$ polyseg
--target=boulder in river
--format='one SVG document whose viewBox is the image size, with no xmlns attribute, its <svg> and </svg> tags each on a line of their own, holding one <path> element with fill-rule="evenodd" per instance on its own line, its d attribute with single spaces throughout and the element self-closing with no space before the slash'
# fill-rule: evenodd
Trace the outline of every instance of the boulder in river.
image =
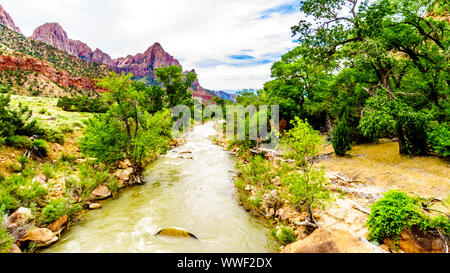
<svg viewBox="0 0 450 273">
<path fill-rule="evenodd" d="M 349 232 L 345 230 L 319 228 L 306 238 L 288 245 L 281 251 L 284 253 L 371 253 L 376 252 L 375 250 L 356 238 Z"/>
<path fill-rule="evenodd" d="M 167 236 L 185 238 L 191 238 L 198 239 L 196 236 L 189 232 L 185 230 L 177 228 L 164 228 L 166 229 L 161 229 L 160 231 L 156 233 L 156 235 Z"/>
<path fill-rule="evenodd" d="M 96 203 L 93 203 L 89 204 L 89 209 L 93 210 L 98 209 L 102 207 L 102 204 Z"/>
</svg>

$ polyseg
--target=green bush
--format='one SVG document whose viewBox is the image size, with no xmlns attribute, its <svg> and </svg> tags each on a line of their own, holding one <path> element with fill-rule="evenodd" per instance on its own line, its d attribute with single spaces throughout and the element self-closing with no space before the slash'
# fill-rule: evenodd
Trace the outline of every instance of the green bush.
<svg viewBox="0 0 450 273">
<path fill-rule="evenodd" d="M 13 237 L 9 235 L 7 230 L 3 225 L 3 212 L 0 211 L 0 253 L 8 253 L 11 246 L 14 240 L 14 238 Z"/>
<path fill-rule="evenodd" d="M 2 207 L 5 211 L 10 211 L 16 209 L 20 206 L 24 206 L 29 207 L 33 203 L 39 204 L 43 204 L 45 198 L 48 194 L 48 190 L 37 182 L 37 181 L 33 183 L 30 177 L 25 177 L 21 175 L 15 175 L 0 183 L 0 203 Z"/>
<path fill-rule="evenodd" d="M 32 147 L 32 143 L 29 137 L 23 136 L 16 135 L 6 138 L 6 145 L 19 149 L 29 149 Z"/>
<path fill-rule="evenodd" d="M 59 130 L 50 128 L 46 128 L 44 134 L 44 138 L 48 141 L 52 143 L 64 144 L 65 138 L 64 134 Z"/>
<path fill-rule="evenodd" d="M 39 114 L 43 115 L 47 113 L 48 110 L 45 108 L 43 108 L 39 110 Z"/>
<path fill-rule="evenodd" d="M 444 122 L 434 128 L 433 129 L 433 130 L 428 133 L 428 142 L 429 142 L 432 149 L 435 153 L 443 156 L 444 157 L 449 157 L 450 155 L 450 128 L 449 124 Z"/>
<path fill-rule="evenodd" d="M 72 154 L 69 154 L 65 152 L 62 152 L 62 153 L 59 159 L 61 162 L 74 163 L 76 159 L 76 156 Z"/>
<path fill-rule="evenodd" d="M 59 198 L 61 199 L 55 199 L 51 201 L 43 208 L 39 219 L 41 223 L 45 224 L 49 224 L 62 217 L 66 215 L 70 217 L 71 216 L 81 209 L 81 207 L 77 205 L 73 205 L 68 202 L 68 200 Z"/>
<path fill-rule="evenodd" d="M 17 163 L 11 163 L 10 166 L 9 166 L 12 171 L 16 173 L 20 173 L 23 169 L 21 164 Z"/>
<path fill-rule="evenodd" d="M 430 218 L 424 214 L 420 205 L 420 199 L 411 197 L 404 192 L 392 190 L 385 193 L 383 198 L 373 204 L 371 212 L 367 224 L 369 228 L 369 240 L 375 240 L 380 242 L 387 238 L 398 240 L 401 233 L 404 229 L 414 226 L 418 227 L 425 233 L 427 230 L 435 228 L 440 228 L 445 234 L 450 235 L 450 225 L 448 219 L 440 217 L 436 218 Z"/>
<path fill-rule="evenodd" d="M 296 237 L 294 231 L 289 227 L 288 227 L 283 226 L 276 229 L 274 229 L 271 231 L 271 235 L 278 241 L 282 244 L 285 245 L 292 243 L 296 241 Z"/>
<path fill-rule="evenodd" d="M 50 178 L 54 178 L 55 176 L 53 168 L 51 164 L 47 163 L 45 164 L 44 164 L 42 168 L 42 172 L 46 177 L 50 179 Z"/>
<path fill-rule="evenodd" d="M 333 131 L 332 144 L 336 155 L 339 156 L 345 156 L 346 152 L 350 150 L 351 148 L 351 142 L 350 127 L 349 127 L 345 117 L 335 126 L 335 127 Z"/>
<path fill-rule="evenodd" d="M 45 140 L 39 139 L 33 141 L 33 150 L 34 154 L 38 156 L 43 158 L 47 156 L 49 152 L 49 148 L 47 143 Z"/>
</svg>

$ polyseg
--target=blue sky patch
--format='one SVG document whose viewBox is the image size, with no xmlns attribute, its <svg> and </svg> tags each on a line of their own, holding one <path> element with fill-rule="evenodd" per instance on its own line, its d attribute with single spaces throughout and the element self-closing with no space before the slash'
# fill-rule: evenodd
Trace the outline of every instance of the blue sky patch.
<svg viewBox="0 0 450 273">
<path fill-rule="evenodd" d="M 249 55 L 243 54 L 241 55 L 232 55 L 228 56 L 232 59 L 239 60 L 247 60 L 254 59 L 254 57 Z"/>
<path fill-rule="evenodd" d="M 282 15 L 287 14 L 289 14 L 299 12 L 299 6 L 297 2 L 298 1 L 292 1 L 292 2 L 274 7 L 263 11 L 258 19 L 265 19 L 270 18 L 273 13 L 277 13 Z"/>
</svg>

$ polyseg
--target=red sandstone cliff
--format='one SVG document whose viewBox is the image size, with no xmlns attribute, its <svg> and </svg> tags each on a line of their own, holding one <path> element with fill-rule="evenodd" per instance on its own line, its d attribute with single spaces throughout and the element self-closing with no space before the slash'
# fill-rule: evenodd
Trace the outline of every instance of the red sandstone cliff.
<svg viewBox="0 0 450 273">
<path fill-rule="evenodd" d="M 0 56 L 0 70 L 16 70 L 21 69 L 27 71 L 38 72 L 43 75 L 51 81 L 56 83 L 65 88 L 72 87 L 84 90 L 94 90 L 98 92 L 104 92 L 105 90 L 97 87 L 95 81 L 91 79 L 70 76 L 66 71 L 60 70 L 56 70 L 53 66 L 48 63 L 44 61 L 29 57 L 22 57 L 4 56 Z"/>
</svg>

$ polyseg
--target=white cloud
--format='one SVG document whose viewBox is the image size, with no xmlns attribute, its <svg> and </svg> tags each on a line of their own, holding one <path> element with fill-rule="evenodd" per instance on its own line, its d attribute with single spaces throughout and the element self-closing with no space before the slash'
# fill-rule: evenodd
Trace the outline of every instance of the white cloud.
<svg viewBox="0 0 450 273">
<path fill-rule="evenodd" d="M 275 56 L 279 56 L 295 46 L 291 39 L 290 27 L 296 24 L 300 18 L 300 13 L 286 12 L 286 5 L 296 4 L 297 0 L 170 0 L 163 1 L 135 0 L 39 0 L 3 0 L 1 4 L 11 15 L 24 34 L 29 36 L 36 27 L 46 22 L 59 22 L 72 38 L 85 42 L 94 49 L 98 47 L 115 58 L 144 51 L 155 42 L 160 42 L 166 51 L 178 59 L 186 70 L 194 68 L 198 72 L 200 83 L 206 88 L 216 90 L 224 90 L 248 88 L 261 88 L 266 80 L 270 79 L 270 65 L 266 60 L 276 60 Z M 255 57 L 250 60 L 236 60 L 229 57 L 232 55 L 244 55 Z"/>
</svg>

